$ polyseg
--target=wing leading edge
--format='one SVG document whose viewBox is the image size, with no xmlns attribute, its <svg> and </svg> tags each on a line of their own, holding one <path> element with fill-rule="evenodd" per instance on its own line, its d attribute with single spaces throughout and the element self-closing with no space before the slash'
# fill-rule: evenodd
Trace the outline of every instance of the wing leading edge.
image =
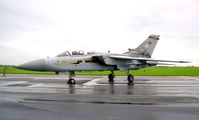
<svg viewBox="0 0 199 120">
<path fill-rule="evenodd" d="M 163 60 L 159 60 L 148 58 L 140 58 L 127 56 L 117 55 L 110 55 L 106 56 L 105 54 L 105 56 L 101 55 L 102 56 L 93 56 L 93 61 L 94 59 L 97 63 L 101 64 L 103 63 L 105 65 L 111 65 L 116 67 L 117 69 L 118 70 L 123 71 L 128 70 L 130 69 L 135 70 L 147 67 L 155 66 L 159 64 L 160 66 L 161 64 L 168 65 L 174 65 L 172 64 L 168 64 L 168 62 L 171 63 L 171 62 L 174 63 L 190 63 L 187 61 L 179 61 Z"/>
<path fill-rule="evenodd" d="M 178 61 L 164 60 L 160 60 L 148 58 L 140 58 L 125 56 L 109 56 L 109 58 L 121 60 L 133 60 L 144 61 L 148 62 L 147 61 L 162 62 L 167 62 L 180 63 L 189 63 L 189 61 Z"/>
</svg>

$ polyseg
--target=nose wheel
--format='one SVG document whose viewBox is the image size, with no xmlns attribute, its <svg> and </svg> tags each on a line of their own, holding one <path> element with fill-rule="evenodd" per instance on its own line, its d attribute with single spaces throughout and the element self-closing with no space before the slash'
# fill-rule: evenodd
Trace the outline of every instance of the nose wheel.
<svg viewBox="0 0 199 120">
<path fill-rule="evenodd" d="M 67 81 L 67 84 L 76 84 L 76 83 L 75 79 L 71 78 Z"/>
<path fill-rule="evenodd" d="M 73 72 L 68 72 L 70 73 L 69 78 L 67 82 L 67 84 L 76 84 L 76 82 L 74 78 L 75 76 L 75 72 L 71 71 Z"/>
</svg>

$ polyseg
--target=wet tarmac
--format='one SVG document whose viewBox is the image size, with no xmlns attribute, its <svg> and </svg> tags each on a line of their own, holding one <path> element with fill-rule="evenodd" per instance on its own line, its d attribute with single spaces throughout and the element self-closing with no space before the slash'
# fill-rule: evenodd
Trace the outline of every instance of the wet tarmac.
<svg viewBox="0 0 199 120">
<path fill-rule="evenodd" d="M 108 76 L 76 76 L 76 80 L 77 84 L 73 85 L 67 85 L 66 82 L 67 75 L 21 75 L 11 74 L 4 77 L 0 77 L 0 120 L 73 120 L 130 120 L 134 119 L 145 120 L 168 120 L 172 119 L 179 120 L 199 120 L 199 76 L 135 76 L 135 84 L 128 84 L 125 76 L 117 76 L 114 83 L 109 83 L 107 77 Z"/>
</svg>

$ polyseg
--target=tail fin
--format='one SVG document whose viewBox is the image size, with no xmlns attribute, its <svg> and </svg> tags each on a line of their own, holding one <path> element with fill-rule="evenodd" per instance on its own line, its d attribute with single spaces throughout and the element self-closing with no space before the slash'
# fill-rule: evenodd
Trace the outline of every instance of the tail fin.
<svg viewBox="0 0 199 120">
<path fill-rule="evenodd" d="M 158 35 L 152 35 L 154 34 L 151 35 L 141 44 L 135 49 L 129 49 L 129 53 L 128 51 L 129 56 L 138 57 L 142 57 L 151 58 L 152 54 L 157 43 L 157 40 L 158 42 L 160 36 Z"/>
</svg>

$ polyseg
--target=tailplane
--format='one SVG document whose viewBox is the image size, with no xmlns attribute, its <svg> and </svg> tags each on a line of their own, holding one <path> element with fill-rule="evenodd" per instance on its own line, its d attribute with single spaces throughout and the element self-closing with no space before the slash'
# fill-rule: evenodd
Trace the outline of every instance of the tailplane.
<svg viewBox="0 0 199 120">
<path fill-rule="evenodd" d="M 129 52 L 125 53 L 126 54 L 130 55 L 128 56 L 137 57 L 142 57 L 151 58 L 153 52 L 156 45 L 158 41 L 160 36 L 158 35 L 152 35 L 154 34 L 151 35 L 141 44 L 135 49 L 129 49 Z"/>
</svg>

